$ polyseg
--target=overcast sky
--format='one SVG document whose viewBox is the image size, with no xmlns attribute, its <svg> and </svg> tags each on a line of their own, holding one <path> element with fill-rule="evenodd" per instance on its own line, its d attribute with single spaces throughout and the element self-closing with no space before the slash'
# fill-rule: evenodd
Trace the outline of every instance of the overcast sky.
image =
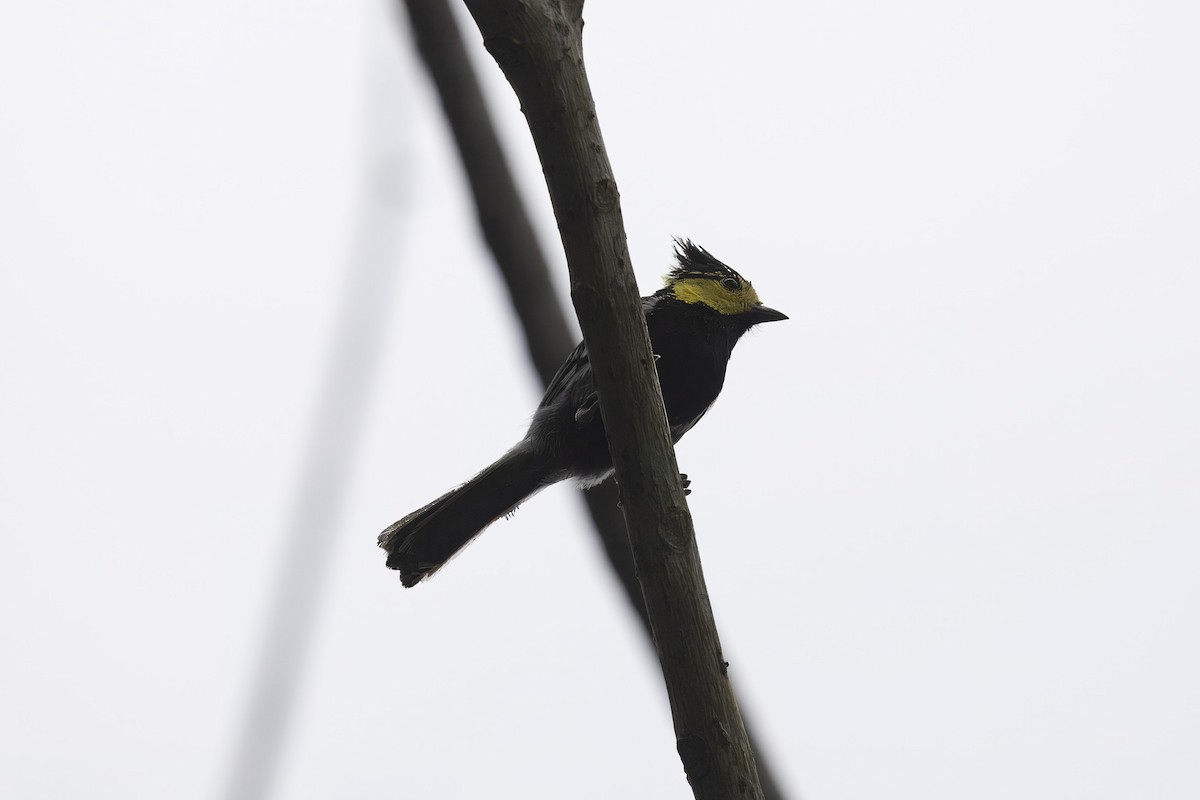
<svg viewBox="0 0 1200 800">
<path fill-rule="evenodd" d="M 786 785 L 807 800 L 1200 797 L 1200 124 L 1200 10 L 1189 2 L 592 3 L 587 3 L 586 56 L 644 294 L 659 287 L 674 235 L 691 237 L 750 278 L 766 303 L 791 315 L 739 343 L 721 400 L 679 447 L 714 609 L 740 696 Z M 323 382 L 370 371 L 372 347 L 339 372 L 327 363 L 347 274 L 367 275 L 379 371 L 356 392 L 343 502 L 333 513 L 326 579 L 313 585 L 321 609 L 276 785 L 276 798 L 689 798 L 656 665 L 584 522 L 574 488 L 555 486 L 491 529 L 431 582 L 404 591 L 374 543 L 380 529 L 481 469 L 523 434 L 539 390 L 478 231 L 436 104 L 392 7 L 379 2 L 57 2 L 10 4 L 0 14 L 0 628 L 0 796 L 9 797 L 217 798 L 225 786 L 300 487 Z M 565 269 L 535 155 L 511 91 L 467 28 L 522 185 L 566 297 Z"/>
</svg>

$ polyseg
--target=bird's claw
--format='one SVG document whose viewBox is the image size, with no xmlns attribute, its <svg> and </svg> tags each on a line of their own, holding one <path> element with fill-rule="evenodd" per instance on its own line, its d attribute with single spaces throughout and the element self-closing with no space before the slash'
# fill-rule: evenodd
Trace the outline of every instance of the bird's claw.
<svg viewBox="0 0 1200 800">
<path fill-rule="evenodd" d="M 686 473 L 680 473 L 680 480 L 683 491 L 684 496 L 687 496 L 691 494 L 690 486 L 691 482 Z"/>
</svg>

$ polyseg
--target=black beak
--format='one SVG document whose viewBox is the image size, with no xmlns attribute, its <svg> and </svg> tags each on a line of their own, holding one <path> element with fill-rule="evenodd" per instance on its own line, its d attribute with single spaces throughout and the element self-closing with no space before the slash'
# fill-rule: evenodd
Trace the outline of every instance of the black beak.
<svg viewBox="0 0 1200 800">
<path fill-rule="evenodd" d="M 772 308 L 760 304 L 746 312 L 746 316 L 751 319 L 753 324 L 758 324 L 773 321 L 780 321 L 789 319 L 788 316 Z"/>
</svg>

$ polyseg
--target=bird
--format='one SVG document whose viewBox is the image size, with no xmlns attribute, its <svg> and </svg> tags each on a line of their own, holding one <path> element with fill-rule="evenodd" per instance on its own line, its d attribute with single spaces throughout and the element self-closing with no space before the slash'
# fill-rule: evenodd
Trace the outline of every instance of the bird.
<svg viewBox="0 0 1200 800">
<path fill-rule="evenodd" d="M 547 387 L 524 438 L 476 476 L 387 527 L 378 537 L 378 545 L 387 552 L 387 567 L 399 571 L 402 584 L 410 588 L 436 572 L 489 525 L 547 486 L 572 478 L 584 489 L 599 483 L 614 473 L 586 344 L 581 342 L 568 356 Z M 672 440 L 676 442 L 705 415 L 721 391 L 732 350 L 740 338 L 757 324 L 788 319 L 786 315 L 763 304 L 749 280 L 689 239 L 674 239 L 674 263 L 661 290 L 641 299 Z"/>
</svg>

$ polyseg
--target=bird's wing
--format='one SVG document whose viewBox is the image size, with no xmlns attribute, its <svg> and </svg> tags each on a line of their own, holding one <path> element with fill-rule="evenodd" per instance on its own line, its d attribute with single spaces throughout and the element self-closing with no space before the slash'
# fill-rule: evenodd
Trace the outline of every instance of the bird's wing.
<svg viewBox="0 0 1200 800">
<path fill-rule="evenodd" d="M 582 340 L 566 359 L 555 374 L 546 390 L 539 407 L 546 407 L 566 397 L 574 401 L 576 409 L 574 413 L 576 424 L 581 427 L 588 425 L 599 411 L 598 399 L 591 373 L 591 368 L 585 344 Z M 643 311 L 647 316 L 651 314 L 660 300 L 661 292 L 641 299 Z"/>
<path fill-rule="evenodd" d="M 596 407 L 597 399 L 593 382 L 591 378 L 591 369 L 585 345 L 581 341 L 566 359 L 552 379 L 538 407 L 547 407 L 564 398 L 574 398 L 578 395 L 576 418 L 578 422 L 581 413 L 586 413 L 585 409 Z"/>
</svg>

